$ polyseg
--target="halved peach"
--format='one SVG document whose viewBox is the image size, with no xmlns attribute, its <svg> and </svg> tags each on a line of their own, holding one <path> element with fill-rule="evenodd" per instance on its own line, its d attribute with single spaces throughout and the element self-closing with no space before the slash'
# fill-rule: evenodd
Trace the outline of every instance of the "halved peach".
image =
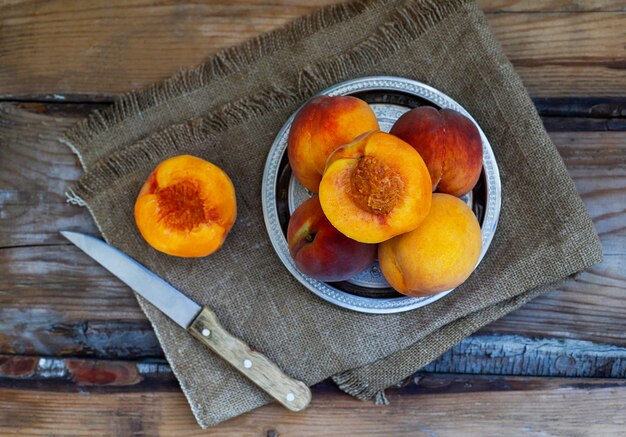
<svg viewBox="0 0 626 437">
<path fill-rule="evenodd" d="M 294 119 L 290 129 L 288 141 L 288 154 L 290 165 L 296 177 L 304 187 L 313 192 L 317 192 L 328 156 L 338 147 L 350 142 L 359 135 L 365 132 L 379 129 L 379 124 L 373 111 L 366 102 L 358 98 L 350 96 L 323 96 L 313 98 L 301 108 Z"/>
<path fill-rule="evenodd" d="M 216 165 L 202 159 L 187 155 L 182 155 L 165 160 L 152 172 L 140 191 L 134 207 L 135 220 L 140 232 L 148 244 L 157 250 L 167 254 L 182 257 L 201 257 L 211 254 L 221 247 L 236 218 L 236 200 L 234 187 L 228 175 Z"/>
<path fill-rule="evenodd" d="M 345 235 L 357 241 L 365 243 L 378 243 L 416 228 L 429 212 L 431 201 L 431 181 L 428 170 L 420 155 L 408 144 L 392 135 L 378 131 L 362 134 L 351 143 L 337 149 L 328 159 L 320 187 L 319 195 L 322 208 L 332 225 Z"/>
</svg>

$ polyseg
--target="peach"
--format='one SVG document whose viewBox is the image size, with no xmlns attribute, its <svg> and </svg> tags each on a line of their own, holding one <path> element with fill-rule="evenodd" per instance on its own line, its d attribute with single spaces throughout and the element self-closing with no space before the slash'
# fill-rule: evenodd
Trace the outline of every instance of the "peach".
<svg viewBox="0 0 626 437">
<path fill-rule="evenodd" d="M 300 271 L 316 279 L 323 281 L 339 281 L 351 278 L 371 265 L 376 257 L 376 246 L 360 243 L 345 236 L 335 229 L 324 215 L 317 196 L 306 201 L 295 210 L 289 221 L 287 236 L 290 253 Z"/>
<path fill-rule="evenodd" d="M 322 208 L 331 223 L 341 232 L 352 239 L 365 243 L 377 243 L 415 229 L 428 214 L 432 197 L 430 176 L 422 158 L 411 146 L 394 136 L 380 131 L 376 131 L 361 135 L 352 142 L 337 149 L 329 158 L 320 186 L 319 196 Z"/>
<path fill-rule="evenodd" d="M 471 191 L 477 182 L 482 170 L 482 141 L 479 131 L 472 121 L 458 112 L 450 109 L 437 110 L 431 107 L 426 106 L 414 109 L 402 115 L 393 126 L 390 132 L 413 146 L 420 154 L 424 160 L 429 170 L 433 185 L 432 189 L 457 196 L 461 196 Z"/>
<path fill-rule="evenodd" d="M 378 256 L 382 272 L 394 289 L 403 294 L 414 296 L 425 296 L 452 289 L 463 283 L 471 274 L 479 259 L 482 244 L 481 231 L 478 221 L 472 211 L 463 201 L 452 195 L 436 193 L 432 196 L 431 210 L 424 221 L 413 231 L 396 237 L 379 245 Z"/>
<path fill-rule="evenodd" d="M 134 210 L 135 220 L 140 232 L 148 244 L 157 250 L 167 254 L 182 257 L 201 257 L 211 254 L 220 248 L 234 223 L 236 216 L 236 200 L 234 187 L 228 175 L 216 165 L 202 159 L 187 155 L 182 155 L 162 161 L 149 176 L 139 193 Z"/>
<path fill-rule="evenodd" d="M 288 139 L 288 155 L 290 165 L 296 177 L 304 187 L 313 192 L 317 192 L 325 166 L 327 158 L 337 147 L 350 142 L 359 135 L 367 131 L 378 130 L 379 126 L 375 114 L 366 102 L 360 99 L 349 96 L 318 96 L 306 103 L 298 112 L 292 123 Z"/>
</svg>

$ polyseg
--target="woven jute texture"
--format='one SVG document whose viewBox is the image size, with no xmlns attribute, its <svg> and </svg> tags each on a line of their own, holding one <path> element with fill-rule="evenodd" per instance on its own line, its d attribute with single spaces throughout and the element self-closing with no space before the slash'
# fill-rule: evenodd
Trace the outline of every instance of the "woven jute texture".
<svg viewBox="0 0 626 437">
<path fill-rule="evenodd" d="M 427 364 L 464 337 L 602 259 L 601 246 L 583 204 L 524 87 L 490 31 L 481 10 L 471 1 L 397 0 L 369 0 L 325 8 L 286 27 L 215 55 L 201 66 L 180 73 L 165 82 L 120 98 L 112 107 L 78 124 L 61 140 L 78 154 L 86 174 L 68 194 L 71 201 L 88 207 L 107 241 L 127 252 L 195 300 L 214 309 L 226 329 L 266 355 L 289 374 L 310 384 L 333 377 L 342 389 L 358 397 L 384 402 L 383 390 Z M 283 123 L 306 99 L 336 82 L 368 75 L 397 75 L 419 80 L 445 92 L 470 111 L 490 140 L 500 168 L 503 189 L 502 208 L 497 233 L 485 258 L 468 281 L 448 296 L 424 308 L 395 315 L 368 315 L 338 308 L 307 291 L 287 271 L 276 256 L 266 234 L 261 205 L 261 177 L 270 145 Z M 133 219 L 133 202 L 144 180 L 160 161 L 179 154 L 192 154 L 217 164 L 231 176 L 237 192 L 238 219 L 223 248 L 203 259 L 177 259 L 152 250 L 139 235 Z M 151 322 L 199 424 L 204 428 L 269 402 L 270 398 L 141 298 L 139 302 Z"/>
</svg>

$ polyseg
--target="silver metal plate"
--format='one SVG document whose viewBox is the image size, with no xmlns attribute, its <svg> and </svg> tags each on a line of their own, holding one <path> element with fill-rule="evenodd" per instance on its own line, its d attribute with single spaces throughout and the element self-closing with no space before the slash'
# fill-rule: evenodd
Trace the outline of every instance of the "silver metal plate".
<svg viewBox="0 0 626 437">
<path fill-rule="evenodd" d="M 392 290 L 382 274 L 377 262 L 360 274 L 350 280 L 337 283 L 325 283 L 306 276 L 298 270 L 289 253 L 286 238 L 286 228 L 289 216 L 301 203 L 310 197 L 311 193 L 302 187 L 291 173 L 286 156 L 287 141 L 290 127 L 296 112 L 287 121 L 277 136 L 270 150 L 264 171 L 262 187 L 262 199 L 265 222 L 273 246 L 280 259 L 294 277 L 314 293 L 324 299 L 344 308 L 367 313 L 393 313 L 407 311 L 427 305 L 447 295 L 451 290 L 426 297 L 414 297 L 404 296 Z M 462 199 L 473 209 L 481 224 L 482 234 L 482 250 L 478 264 L 486 253 L 496 230 L 501 204 L 501 186 L 499 172 L 492 149 L 482 130 L 468 112 L 455 101 L 441 92 L 425 84 L 404 78 L 382 76 L 360 78 L 337 84 L 319 93 L 332 96 L 343 95 L 354 95 L 368 102 L 374 111 L 383 131 L 389 131 L 394 122 L 405 112 L 413 107 L 426 105 L 456 110 L 471 119 L 479 130 L 483 144 L 483 172 L 476 188 Z"/>
<path fill-rule="evenodd" d="M 101 240 L 89 235 L 67 231 L 61 231 L 61 234 L 136 292 L 142 296 L 175 322 L 186 330 L 201 310 L 201 306 L 169 284 L 157 275 L 135 260 L 121 251 Z"/>
</svg>

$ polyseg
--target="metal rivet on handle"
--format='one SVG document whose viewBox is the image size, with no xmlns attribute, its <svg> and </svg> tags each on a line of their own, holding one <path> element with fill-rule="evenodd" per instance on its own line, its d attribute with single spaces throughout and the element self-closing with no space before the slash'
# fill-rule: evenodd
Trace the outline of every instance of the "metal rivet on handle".
<svg viewBox="0 0 626 437">
<path fill-rule="evenodd" d="M 206 337 L 210 336 L 211 333 L 210 330 L 205 328 L 201 332 L 202 335 Z"/>
<path fill-rule="evenodd" d="M 245 368 L 251 368 L 252 366 L 252 362 L 250 360 L 246 359 L 247 360 L 244 360 L 243 364 Z"/>
<path fill-rule="evenodd" d="M 295 400 L 295 396 L 292 392 L 289 392 L 288 394 L 287 392 L 286 399 L 289 403 L 290 402 Z"/>
</svg>

